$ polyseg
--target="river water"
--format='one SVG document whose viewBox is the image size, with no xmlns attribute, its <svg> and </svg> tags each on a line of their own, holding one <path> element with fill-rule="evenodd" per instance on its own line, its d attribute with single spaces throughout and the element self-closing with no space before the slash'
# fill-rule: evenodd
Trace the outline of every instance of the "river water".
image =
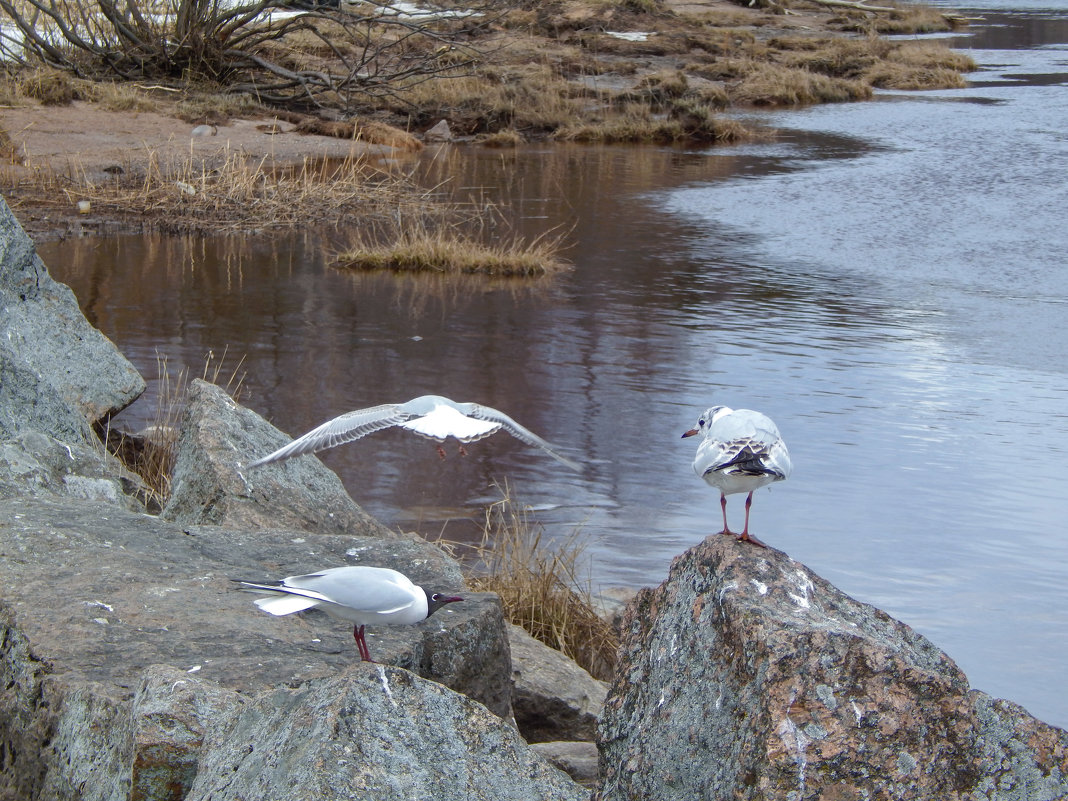
<svg viewBox="0 0 1068 801">
<path fill-rule="evenodd" d="M 152 420 L 157 352 L 198 374 L 208 351 L 244 358 L 244 402 L 294 436 L 343 411 L 432 392 L 499 407 L 587 464 L 580 476 L 501 433 L 441 462 L 428 442 L 391 430 L 322 455 L 362 505 L 389 525 L 462 539 L 472 537 L 483 506 L 499 498 L 498 482 L 531 507 L 549 537 L 588 536 L 594 585 L 650 586 L 663 580 L 672 557 L 719 528 L 718 496 L 691 473 L 694 443 L 679 436 L 712 403 L 761 409 L 777 420 L 793 455 L 795 475 L 754 498 L 752 530 L 856 597 L 875 604 L 923 632 L 959 662 L 977 688 L 1021 703 L 1044 720 L 1068 726 L 1068 282 L 1065 178 L 1068 174 L 1068 4 L 970 10 L 986 20 L 952 41 L 983 65 L 964 91 L 880 94 L 871 102 L 759 115 L 782 133 L 774 142 L 711 149 L 528 147 L 514 153 L 462 148 L 427 156 L 428 181 L 448 177 L 456 190 L 505 202 L 529 235 L 563 226 L 575 270 L 548 283 L 526 286 L 340 274 L 326 264 L 322 232 L 200 240 L 151 236 L 46 243 L 39 249 L 55 276 L 73 287 L 86 313 L 150 379 L 150 395 L 121 416 L 132 430 Z M 742 497 L 730 498 L 731 525 L 741 525 Z"/>
</svg>

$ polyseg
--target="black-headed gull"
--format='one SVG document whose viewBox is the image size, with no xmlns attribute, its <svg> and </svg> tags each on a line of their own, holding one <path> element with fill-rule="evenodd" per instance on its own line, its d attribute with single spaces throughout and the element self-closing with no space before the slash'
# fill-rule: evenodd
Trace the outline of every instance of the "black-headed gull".
<svg viewBox="0 0 1068 801">
<path fill-rule="evenodd" d="M 318 607 L 334 618 L 354 623 L 353 633 L 362 661 L 372 661 L 365 640 L 365 625 L 418 624 L 446 604 L 464 600 L 460 597 L 433 593 L 414 584 L 403 574 L 392 569 L 364 566 L 343 566 L 305 575 L 291 576 L 276 582 L 263 584 L 236 580 L 244 591 L 263 593 L 272 597 L 258 598 L 254 603 L 262 610 L 278 617 Z"/>
<path fill-rule="evenodd" d="M 726 495 L 743 492 L 748 493 L 745 505 L 745 525 L 738 539 L 764 545 L 748 533 L 749 516 L 753 492 L 757 489 L 777 481 L 785 480 L 791 473 L 792 465 L 786 446 L 774 422 L 762 413 L 746 409 L 733 410 L 725 406 L 715 406 L 706 410 L 699 419 L 696 427 L 685 432 L 682 437 L 703 434 L 693 465 L 696 474 L 713 487 L 720 490 L 724 527 L 722 533 L 733 534 L 728 527 L 726 513 Z"/>
<path fill-rule="evenodd" d="M 425 395 L 401 404 L 385 404 L 346 413 L 321 425 L 274 452 L 249 464 L 250 468 L 347 443 L 386 428 L 397 426 L 442 443 L 450 435 L 463 443 L 476 441 L 503 429 L 525 443 L 542 449 L 555 459 L 575 470 L 581 469 L 577 464 L 558 453 L 555 447 L 498 410 L 472 402 L 456 402 L 442 396 Z"/>
</svg>

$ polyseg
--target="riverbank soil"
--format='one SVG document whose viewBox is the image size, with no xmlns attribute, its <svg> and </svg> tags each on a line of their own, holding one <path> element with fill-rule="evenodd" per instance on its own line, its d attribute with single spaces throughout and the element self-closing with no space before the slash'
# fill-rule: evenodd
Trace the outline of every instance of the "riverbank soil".
<svg viewBox="0 0 1068 801">
<path fill-rule="evenodd" d="M 560 1 L 509 8 L 477 31 L 478 59 L 454 74 L 447 71 L 399 91 L 349 102 L 343 107 L 267 104 L 223 86 L 155 81 L 94 82 L 51 69 L 22 69 L 0 81 L 0 189 L 25 228 L 37 239 L 157 226 L 169 230 L 210 228 L 212 219 L 255 227 L 281 210 L 275 205 L 254 202 L 229 184 L 272 182 L 280 167 L 344 159 L 377 169 L 375 156 L 418 150 L 425 132 L 444 119 L 452 136 L 496 147 L 540 139 L 591 142 L 733 141 L 751 134 L 728 116 L 731 107 L 791 105 L 865 99 L 874 87 L 927 88 L 964 85 L 960 74 L 974 65 L 941 44 L 889 41 L 879 33 L 948 30 L 962 21 L 931 9 L 905 5 L 899 10 L 837 0 L 773 2 L 751 7 L 720 0 L 620 0 L 616 2 Z M 190 215 L 191 198 L 203 205 Z M 218 213 L 228 201 L 233 211 Z"/>
</svg>

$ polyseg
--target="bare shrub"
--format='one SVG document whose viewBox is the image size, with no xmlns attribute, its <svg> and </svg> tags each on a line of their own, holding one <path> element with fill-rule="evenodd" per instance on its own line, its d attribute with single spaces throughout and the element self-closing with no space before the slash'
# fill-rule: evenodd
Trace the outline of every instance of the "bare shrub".
<svg viewBox="0 0 1068 801">
<path fill-rule="evenodd" d="M 495 17 L 488 4 L 457 11 L 438 7 L 421 14 L 402 12 L 379 0 L 329 7 L 316 5 L 296 12 L 283 0 L 260 0 L 232 5 L 215 0 L 176 0 L 159 4 L 149 0 L 0 0 L 0 15 L 11 21 L 0 41 L 0 55 L 8 61 L 46 65 L 81 76 L 160 81 L 201 81 L 253 96 L 263 102 L 349 109 L 366 97 L 392 94 L 400 82 L 408 84 L 476 64 L 480 57 L 471 40 Z"/>
</svg>

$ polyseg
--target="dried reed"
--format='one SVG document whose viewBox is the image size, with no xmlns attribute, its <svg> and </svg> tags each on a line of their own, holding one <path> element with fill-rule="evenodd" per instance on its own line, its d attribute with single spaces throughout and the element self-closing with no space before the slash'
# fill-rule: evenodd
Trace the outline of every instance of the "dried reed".
<svg viewBox="0 0 1068 801">
<path fill-rule="evenodd" d="M 157 392 L 153 422 L 137 434 L 108 430 L 106 436 L 107 448 L 124 462 L 129 470 L 141 477 L 150 491 L 148 507 L 161 510 L 170 496 L 171 483 L 182 416 L 184 412 L 189 378 L 188 369 L 184 367 L 174 377 L 169 369 L 167 357 L 157 352 Z M 241 369 L 244 362 L 244 355 L 229 373 L 225 384 L 220 384 L 227 353 L 226 348 L 219 358 L 210 350 L 206 356 L 200 379 L 222 386 L 235 400 L 239 399 L 243 390 L 244 373 Z"/>
<path fill-rule="evenodd" d="M 567 655 L 597 678 L 610 679 L 614 668 L 618 641 L 612 627 L 595 610 L 589 579 L 582 576 L 586 544 L 577 531 L 562 542 L 553 545 L 546 542 L 542 527 L 531 519 L 528 508 L 517 503 L 506 485 L 500 488 L 503 498 L 486 508 L 481 542 L 476 548 L 482 572 L 468 577 L 468 583 L 474 590 L 495 592 L 501 597 L 508 620 L 524 628 L 534 637 Z"/>
</svg>

